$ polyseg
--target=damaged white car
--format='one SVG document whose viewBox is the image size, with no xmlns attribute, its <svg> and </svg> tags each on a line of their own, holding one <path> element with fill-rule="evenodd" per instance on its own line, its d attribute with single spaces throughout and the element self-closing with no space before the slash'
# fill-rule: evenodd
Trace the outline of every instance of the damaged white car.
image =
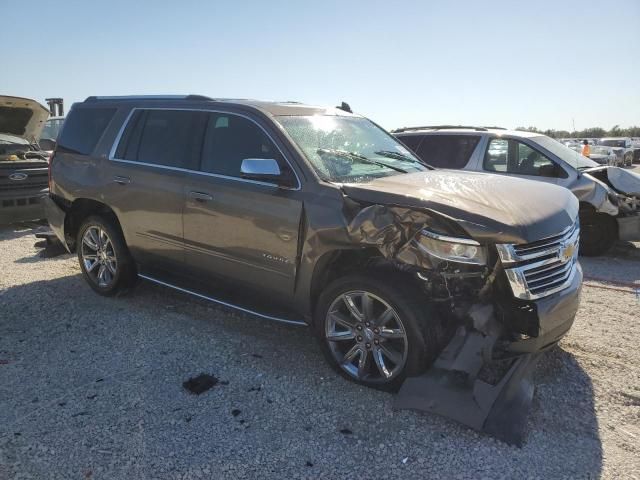
<svg viewBox="0 0 640 480">
<path fill-rule="evenodd" d="M 452 126 L 429 126 L 398 129 L 394 131 L 395 136 L 411 149 L 427 164 L 441 168 L 472 170 L 520 177 L 559 185 L 570 189 L 580 201 L 581 238 L 580 253 L 589 256 L 601 255 L 608 251 L 616 240 L 631 241 L 640 241 L 640 175 L 618 167 L 601 165 L 547 136 L 536 133 L 495 128 Z"/>
</svg>

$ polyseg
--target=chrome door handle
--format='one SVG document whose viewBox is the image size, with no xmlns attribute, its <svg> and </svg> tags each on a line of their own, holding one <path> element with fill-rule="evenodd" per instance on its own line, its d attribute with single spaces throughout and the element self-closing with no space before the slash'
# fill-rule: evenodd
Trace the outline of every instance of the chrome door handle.
<svg viewBox="0 0 640 480">
<path fill-rule="evenodd" d="M 114 176 L 113 179 L 114 182 L 121 185 L 126 185 L 131 183 L 131 182 L 130 178 L 122 176 Z"/>
<path fill-rule="evenodd" d="M 189 196 L 195 200 L 200 202 L 204 202 L 213 200 L 213 199 L 212 195 L 203 192 L 191 191 L 190 193 L 189 191 Z"/>
</svg>

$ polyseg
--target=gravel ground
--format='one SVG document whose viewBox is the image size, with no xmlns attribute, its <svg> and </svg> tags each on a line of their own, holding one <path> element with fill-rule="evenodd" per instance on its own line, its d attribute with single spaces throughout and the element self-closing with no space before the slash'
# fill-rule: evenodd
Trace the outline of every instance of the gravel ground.
<svg viewBox="0 0 640 480">
<path fill-rule="evenodd" d="M 138 479 L 143 478 L 504 478 L 640 478 L 640 335 L 638 328 L 640 301 L 626 284 L 640 280 L 640 261 L 628 257 L 584 260 L 585 274 L 619 284 L 587 280 L 579 313 L 571 333 L 545 357 L 535 374 L 537 387 L 525 447 L 518 449 L 434 415 L 392 410 L 392 395 L 349 384 L 330 370 L 306 328 L 279 325 L 229 311 L 144 282 L 130 296 L 111 300 L 94 295 L 82 278 L 74 256 L 41 257 L 28 230 L 0 229 L 0 440 L 0 478 Z M 202 372 L 214 375 L 221 382 L 200 396 L 187 393 L 181 383 Z"/>
</svg>

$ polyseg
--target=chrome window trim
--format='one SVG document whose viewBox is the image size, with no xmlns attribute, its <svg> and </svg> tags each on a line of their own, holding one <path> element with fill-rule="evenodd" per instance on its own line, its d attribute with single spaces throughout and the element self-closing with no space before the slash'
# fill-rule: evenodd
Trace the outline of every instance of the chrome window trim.
<svg viewBox="0 0 640 480">
<path fill-rule="evenodd" d="M 282 151 L 272 136 L 267 132 L 263 126 L 247 115 L 215 109 L 181 108 L 145 107 L 133 107 L 127 116 L 114 140 L 108 155 L 108 160 L 117 162 L 183 172 L 246 183 L 279 188 L 285 190 L 300 191 L 302 184 L 298 175 L 291 162 Z M 134 113 L 139 110 L 185 111 L 216 113 L 236 116 L 247 119 L 261 129 L 278 150 L 284 160 L 292 171 L 296 179 L 297 187 L 284 187 L 272 182 L 264 182 L 236 177 L 211 173 L 202 171 L 142 162 L 131 160 L 116 158 L 115 154 L 124 133 Z"/>
</svg>

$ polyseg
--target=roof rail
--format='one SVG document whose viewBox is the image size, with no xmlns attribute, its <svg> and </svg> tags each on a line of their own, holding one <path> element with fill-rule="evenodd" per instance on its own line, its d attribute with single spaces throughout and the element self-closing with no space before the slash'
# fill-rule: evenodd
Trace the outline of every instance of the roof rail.
<svg viewBox="0 0 640 480">
<path fill-rule="evenodd" d="M 117 96 L 90 96 L 85 99 L 85 102 L 107 101 L 130 100 L 214 100 L 208 96 L 189 94 L 191 95 L 139 95 Z"/>
<path fill-rule="evenodd" d="M 458 125 L 436 125 L 434 126 L 427 126 L 409 127 L 405 127 L 394 130 L 391 131 L 394 133 L 399 133 L 407 131 L 424 130 L 435 130 L 458 129 L 472 129 L 478 131 L 487 131 L 487 128 L 481 127 L 468 126 Z"/>
<path fill-rule="evenodd" d="M 460 129 L 469 129 L 477 131 L 487 131 L 490 129 L 494 129 L 507 130 L 502 127 L 497 127 L 493 126 L 485 127 L 457 125 L 435 125 L 433 126 L 428 126 L 406 127 L 396 129 L 391 131 L 393 133 L 400 133 L 409 131 L 426 130 L 437 130 Z"/>
</svg>

